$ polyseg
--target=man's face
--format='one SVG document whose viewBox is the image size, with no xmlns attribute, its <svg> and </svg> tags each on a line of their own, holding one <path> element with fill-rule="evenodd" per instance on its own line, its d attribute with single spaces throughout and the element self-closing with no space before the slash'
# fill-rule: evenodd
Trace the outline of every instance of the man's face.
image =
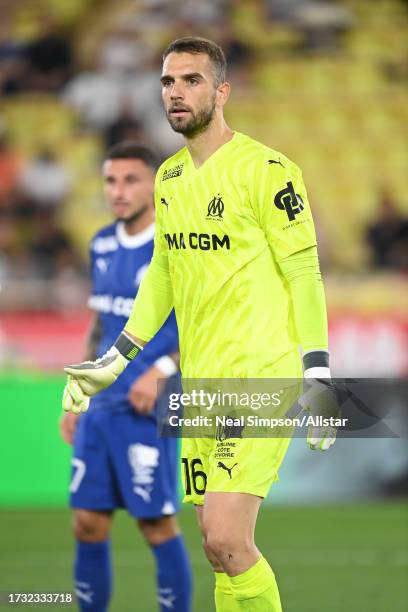
<svg viewBox="0 0 408 612">
<path fill-rule="evenodd" d="M 115 159 L 111 160 L 106 160 L 103 166 L 104 192 L 107 199 L 112 208 L 113 213 L 116 219 L 128 222 L 134 221 L 153 205 L 154 181 L 154 175 L 153 171 L 144 161 L 137 159 Z"/>
<path fill-rule="evenodd" d="M 174 131 L 181 133 L 187 137 L 192 137 L 205 130 L 212 120 L 216 109 L 217 91 L 214 80 L 214 74 L 209 57 L 205 54 L 177 53 L 170 53 L 164 61 L 161 80 L 162 86 L 162 93 L 166 114 L 169 122 Z"/>
</svg>

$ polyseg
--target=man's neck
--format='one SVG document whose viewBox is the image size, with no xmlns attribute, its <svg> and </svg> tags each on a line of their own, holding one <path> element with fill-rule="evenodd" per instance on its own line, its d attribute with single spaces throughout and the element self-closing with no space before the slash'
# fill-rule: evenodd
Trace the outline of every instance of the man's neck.
<svg viewBox="0 0 408 612">
<path fill-rule="evenodd" d="M 234 132 L 228 127 L 223 118 L 215 118 L 205 131 L 190 139 L 186 138 L 186 145 L 192 158 L 194 164 L 197 169 L 204 164 L 206 160 L 222 146 L 232 139 Z"/>
<path fill-rule="evenodd" d="M 124 229 L 127 235 L 133 236 L 138 234 L 151 225 L 154 221 L 154 212 L 150 207 L 141 217 L 135 220 L 128 223 L 122 221 Z"/>
</svg>

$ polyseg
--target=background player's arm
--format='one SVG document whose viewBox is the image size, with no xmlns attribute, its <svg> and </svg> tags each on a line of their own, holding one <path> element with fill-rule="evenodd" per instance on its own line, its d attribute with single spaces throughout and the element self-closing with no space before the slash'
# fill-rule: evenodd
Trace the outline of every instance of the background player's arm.
<svg viewBox="0 0 408 612">
<path fill-rule="evenodd" d="M 168 258 L 168 247 L 164 236 L 163 213 L 166 213 L 165 208 L 160 202 L 161 195 L 159 186 L 161 174 L 159 170 L 156 176 L 155 185 L 155 232 L 153 256 L 147 271 L 143 278 L 133 305 L 132 311 L 128 321 L 125 326 L 125 333 L 134 340 L 146 343 L 156 334 L 168 317 L 173 307 L 173 297 Z"/>
<path fill-rule="evenodd" d="M 100 317 L 98 314 L 94 314 L 86 344 L 85 356 L 85 360 L 92 360 L 96 359 L 97 351 L 97 347 L 101 338 L 102 330 L 102 326 Z M 72 445 L 79 415 L 72 412 L 65 412 L 61 418 L 59 423 L 61 436 L 62 438 L 67 444 Z"/>
<path fill-rule="evenodd" d="M 84 360 L 92 360 L 96 359 L 97 353 L 97 348 L 102 336 L 102 323 L 99 314 L 94 313 L 86 343 L 86 348 L 85 353 Z"/>
<path fill-rule="evenodd" d="M 75 411 L 79 412 L 87 409 L 90 397 L 112 384 L 123 371 L 131 360 L 141 351 L 143 347 L 159 330 L 169 315 L 173 305 L 173 297 L 168 260 L 168 253 L 160 218 L 162 210 L 156 205 L 156 228 L 154 252 L 150 265 L 141 283 L 128 321 L 124 329 L 113 346 L 106 354 L 96 361 L 90 361 L 66 367 L 65 371 L 69 375 L 63 398 L 63 406 L 66 411 Z M 160 203 L 158 189 L 155 190 L 155 199 Z"/>
<path fill-rule="evenodd" d="M 63 398 L 64 410 L 80 412 L 86 410 L 89 403 L 89 398 L 113 383 L 124 370 L 130 362 L 142 349 L 145 343 L 149 341 L 157 332 L 168 317 L 173 305 L 173 297 L 167 259 L 167 255 L 161 254 L 156 252 L 143 279 L 133 306 L 131 315 L 123 331 L 109 351 L 99 359 L 65 367 L 65 371 L 69 375 Z"/>
<path fill-rule="evenodd" d="M 180 356 L 178 352 L 174 352 L 160 358 L 141 376 L 134 382 L 129 391 L 129 401 L 138 413 L 147 415 L 154 409 L 159 393 L 159 381 L 168 378 L 173 375 L 179 370 Z"/>
<path fill-rule="evenodd" d="M 143 278 L 133 305 L 132 311 L 124 330 L 127 335 L 137 343 L 140 341 L 143 345 L 149 341 L 156 334 L 168 317 L 173 307 L 173 296 L 171 282 L 168 265 L 167 253 L 157 252 L 157 247 L 155 242 L 155 250 L 150 264 L 146 273 Z"/>
</svg>

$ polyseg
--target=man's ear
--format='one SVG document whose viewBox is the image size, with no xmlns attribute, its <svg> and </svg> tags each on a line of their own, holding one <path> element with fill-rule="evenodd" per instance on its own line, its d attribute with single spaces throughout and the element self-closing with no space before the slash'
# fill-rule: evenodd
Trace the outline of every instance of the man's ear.
<svg viewBox="0 0 408 612">
<path fill-rule="evenodd" d="M 217 105 L 221 107 L 225 105 L 228 100 L 230 93 L 231 87 L 229 83 L 228 82 L 224 82 L 224 83 L 217 87 L 216 97 L 216 101 Z"/>
</svg>

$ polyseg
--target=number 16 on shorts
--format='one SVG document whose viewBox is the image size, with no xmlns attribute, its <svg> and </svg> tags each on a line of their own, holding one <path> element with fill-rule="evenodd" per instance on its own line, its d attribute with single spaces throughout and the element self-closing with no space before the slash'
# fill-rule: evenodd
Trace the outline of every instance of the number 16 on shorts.
<svg viewBox="0 0 408 612">
<path fill-rule="evenodd" d="M 181 458 L 181 463 L 183 467 L 183 477 L 186 495 L 190 495 L 194 493 L 198 495 L 204 495 L 207 483 L 207 476 L 201 468 L 203 467 L 202 461 L 198 458 L 189 459 L 187 458 Z"/>
</svg>

